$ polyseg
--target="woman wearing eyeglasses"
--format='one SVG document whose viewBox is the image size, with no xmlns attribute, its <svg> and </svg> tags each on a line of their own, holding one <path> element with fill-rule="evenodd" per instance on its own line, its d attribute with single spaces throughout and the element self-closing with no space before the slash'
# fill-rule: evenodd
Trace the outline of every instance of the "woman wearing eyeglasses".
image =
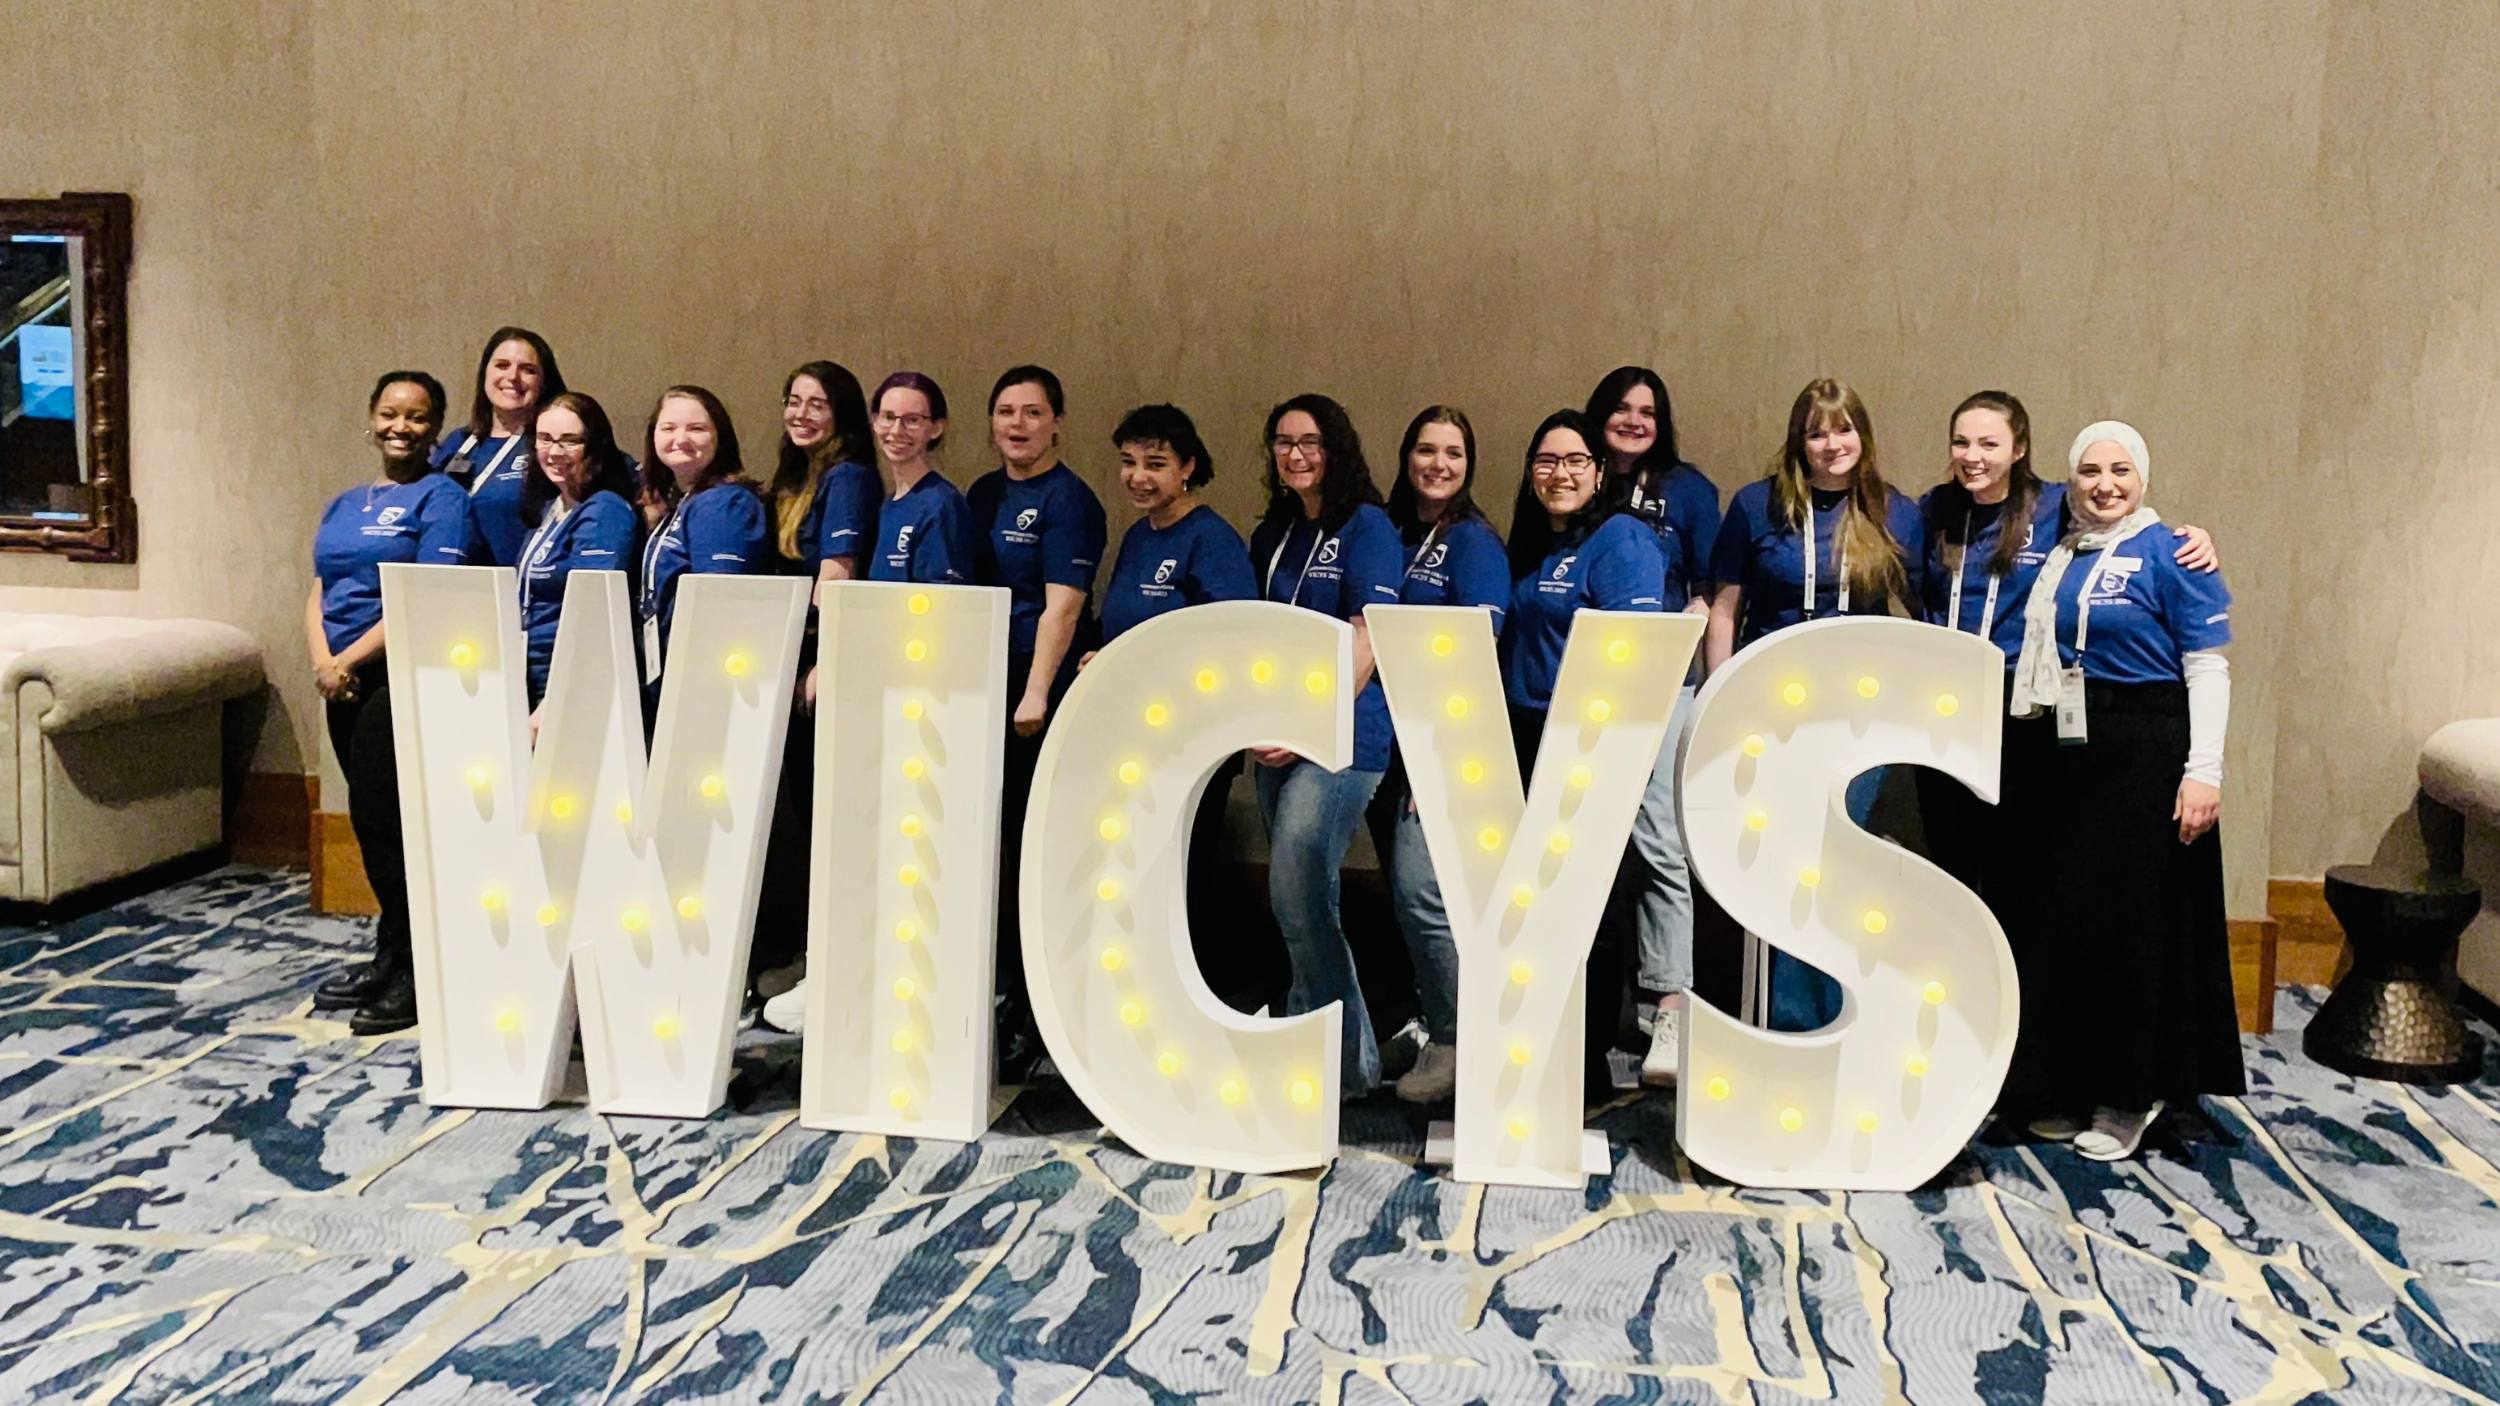
<svg viewBox="0 0 2500 1406">
<path fill-rule="evenodd" d="M 868 580 L 966 585 L 974 579 L 976 549 L 968 505 L 961 492 L 937 468 L 932 457 L 942 444 L 948 420 L 944 393 L 933 379 L 917 371 L 898 371 L 885 378 L 870 400 L 871 420 L 886 494 L 879 511 L 876 542 L 868 563 Z"/>
<path fill-rule="evenodd" d="M 1391 725 L 1362 612 L 1369 604 L 1397 602 L 1403 561 L 1396 530 L 1382 510 L 1357 433 L 1343 408 L 1329 397 L 1304 393 L 1275 406 L 1266 419 L 1268 504 L 1249 544 L 1264 599 L 1315 611 L 1353 625 L 1354 755 L 1350 768 L 1332 772 L 1281 747 L 1252 749 L 1259 805 L 1270 837 L 1269 897 L 1292 964 L 1286 1013 L 1299 1014 L 1343 1001 L 1341 1094 L 1348 1099 L 1368 1094 L 1380 1081 L 1379 1049 L 1342 924 L 1339 896 L 1341 866 L 1389 759 Z"/>
<path fill-rule="evenodd" d="M 1917 576 L 1924 554 L 1923 524 L 1911 500 L 1886 484 L 1879 469 L 1872 423 L 1858 394 L 1843 382 L 1821 378 L 1806 385 L 1792 404 L 1786 439 L 1765 477 L 1735 491 L 1712 554 L 1713 597 L 1704 662 L 1714 672 L 1740 648 L 1778 629 L 1815 619 L 1856 614 L 1916 614 L 1921 598 Z M 1769 1028 L 1790 1032 L 1821 1029 L 1840 1013 L 1840 988 L 1827 975 L 1772 948 L 1768 970 Z M 1860 827 L 1866 826 L 1881 788 L 1881 768 L 1859 775 L 1846 790 L 1846 813 Z"/>
<path fill-rule="evenodd" d="M 551 347 L 542 336 L 526 328 L 507 326 L 496 329 L 480 354 L 468 423 L 445 438 L 434 452 L 432 463 L 468 492 L 493 565 L 514 565 L 535 522 L 524 516 L 523 499 L 531 479 L 532 422 L 539 408 L 567 389 Z"/>
<path fill-rule="evenodd" d="M 519 556 L 521 613 L 527 648 L 528 696 L 535 733 L 537 710 L 544 697 L 565 588 L 573 570 L 627 570 L 640 522 L 631 501 L 638 491 L 632 464 L 616 443 L 608 416 L 596 400 L 585 394 L 564 391 L 538 410 L 531 455 L 538 471 L 524 489 L 518 510 L 535 525 Z"/>
</svg>

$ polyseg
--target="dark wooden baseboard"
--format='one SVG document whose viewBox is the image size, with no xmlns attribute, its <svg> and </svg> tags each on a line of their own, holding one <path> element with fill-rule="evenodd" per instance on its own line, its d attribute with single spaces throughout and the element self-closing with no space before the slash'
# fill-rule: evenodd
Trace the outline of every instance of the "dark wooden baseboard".
<svg viewBox="0 0 2500 1406">
<path fill-rule="evenodd" d="M 228 830 L 232 858 L 238 863 L 268 867 L 308 869 L 311 857 L 311 818 L 318 808 L 319 777 L 292 774 L 255 772 L 243 777 Z"/>
<path fill-rule="evenodd" d="M 2325 900 L 2322 880 L 2274 879 L 2268 883 L 2268 912 L 2281 929 L 2279 981 L 2290 984 L 2329 986 L 2342 975 L 2348 964 L 2345 935 Z"/>
<path fill-rule="evenodd" d="M 345 915 L 373 915 L 379 908 L 364 873 L 361 852 L 347 814 L 314 812 L 309 830 L 312 853 L 310 903 L 314 912 Z"/>
</svg>

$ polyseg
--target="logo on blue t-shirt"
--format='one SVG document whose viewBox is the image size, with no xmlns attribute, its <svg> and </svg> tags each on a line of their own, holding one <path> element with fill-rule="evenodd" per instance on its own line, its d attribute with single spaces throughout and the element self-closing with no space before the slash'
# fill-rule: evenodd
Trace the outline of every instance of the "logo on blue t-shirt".
<svg viewBox="0 0 2500 1406">
<path fill-rule="evenodd" d="M 1571 568 L 1576 561 L 1576 554 L 1562 556 L 1556 563 L 1551 574 L 1551 578 L 1558 581 L 1566 578 Z"/>
<path fill-rule="evenodd" d="M 376 525 L 386 527 L 397 523 L 405 513 L 405 508 L 397 505 L 383 508 L 376 518 Z"/>
<path fill-rule="evenodd" d="M 898 526 L 894 550 L 892 554 L 893 558 L 898 561 L 908 559 L 912 535 L 917 524 L 903 524 Z"/>
<path fill-rule="evenodd" d="M 1438 569 L 1446 558 L 1448 547 L 1446 543 L 1436 543 L 1420 564 L 1424 569 Z"/>
<path fill-rule="evenodd" d="M 1162 584 L 1167 583 L 1177 568 L 1177 559 L 1164 559 L 1155 571 L 1153 579 L 1156 584 Z"/>
<path fill-rule="evenodd" d="M 1321 565 L 1333 564 L 1337 559 L 1339 552 L 1339 540 L 1331 536 L 1319 549 L 1316 560 Z"/>
<path fill-rule="evenodd" d="M 2125 596 L 2132 574 L 2144 567 L 2142 558 L 2112 556 L 2106 561 L 2094 582 L 2091 598 L 2095 603 L 2119 600 Z"/>
<path fill-rule="evenodd" d="M 1015 523 L 1016 528 L 1020 530 L 1031 528 L 1038 517 L 1038 509 L 1028 507 L 1020 512 L 1017 517 Z"/>
</svg>

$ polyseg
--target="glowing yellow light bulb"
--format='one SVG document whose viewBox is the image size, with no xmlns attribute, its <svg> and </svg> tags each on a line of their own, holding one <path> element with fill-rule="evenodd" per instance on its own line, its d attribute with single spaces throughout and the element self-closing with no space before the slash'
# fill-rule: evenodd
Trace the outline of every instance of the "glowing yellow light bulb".
<svg viewBox="0 0 2500 1406">
<path fill-rule="evenodd" d="M 1951 717 L 1958 713 L 1959 707 L 1958 697 L 1950 693 L 1942 693 L 1937 696 L 1934 702 L 1935 710 L 1939 716 Z"/>
<path fill-rule="evenodd" d="M 931 604 L 930 597 L 924 593 L 915 592 L 907 599 L 907 608 L 912 615 L 924 615 L 929 611 Z"/>
<path fill-rule="evenodd" d="M 723 780 L 718 774 L 712 773 L 702 776 L 698 787 L 700 794 L 706 799 L 717 799 L 723 794 L 725 787 Z"/>
<path fill-rule="evenodd" d="M 922 757 L 914 756 L 905 759 L 901 766 L 901 772 L 905 779 L 917 781 L 926 773 L 926 762 Z"/>
<path fill-rule="evenodd" d="M 1863 1134 L 1873 1134 L 1879 1125 L 1877 1116 L 1871 1112 L 1863 1112 L 1856 1118 L 1856 1125 L 1859 1132 Z"/>
<path fill-rule="evenodd" d="M 633 818 L 633 808 L 629 802 L 619 802 L 613 812 L 618 824 L 631 826 Z"/>
<path fill-rule="evenodd" d="M 1507 1120 L 1505 1132 L 1513 1141 L 1524 1141 L 1529 1137 L 1530 1125 L 1526 1119 L 1515 1116 Z"/>
<path fill-rule="evenodd" d="M 1731 1095 L 1732 1087 L 1729 1080 L 1723 1076 L 1714 1076 L 1705 1084 L 1705 1092 L 1713 1101 L 1724 1101 Z"/>
<path fill-rule="evenodd" d="M 1872 935 L 1881 935 L 1888 927 L 1888 918 L 1880 909 L 1868 909 L 1862 917 L 1862 924 L 1866 932 Z"/>
<path fill-rule="evenodd" d="M 915 1048 L 916 1038 L 913 1031 L 907 1027 L 896 1031 L 890 1038 L 890 1046 L 896 1053 L 909 1053 Z"/>
<path fill-rule="evenodd" d="M 1099 961 L 1103 971 L 1116 973 L 1125 967 L 1125 955 L 1123 949 L 1115 946 L 1103 948 L 1099 955 Z"/>
<path fill-rule="evenodd" d="M 903 652 L 907 661 L 917 663 L 925 660 L 928 653 L 927 643 L 923 640 L 915 638 L 906 642 Z"/>
<path fill-rule="evenodd" d="M 1275 670 L 1271 661 L 1262 659 L 1254 661 L 1250 667 L 1249 673 L 1253 682 L 1260 685 L 1267 685 L 1273 681 Z"/>
<path fill-rule="evenodd" d="M 1533 975 L 1532 965 L 1523 959 L 1511 964 L 1508 973 L 1510 981 L 1515 985 L 1523 987 L 1531 983 Z"/>
<path fill-rule="evenodd" d="M 680 1033 L 680 1022 L 676 1014 L 664 1013 L 654 1019 L 652 1028 L 655 1038 L 664 1041 L 671 1041 L 676 1039 Z"/>
<path fill-rule="evenodd" d="M 538 924 L 543 927 L 555 925 L 560 915 L 557 907 L 551 903 L 539 905 L 535 912 L 535 917 Z"/>
<path fill-rule="evenodd" d="M 1165 726 L 1169 720 L 1169 710 L 1163 703 L 1153 703 L 1144 708 L 1143 719 L 1148 726 L 1158 728 Z"/>
<path fill-rule="evenodd" d="M 1810 865 L 1799 868 L 1797 878 L 1798 885 L 1810 889 L 1818 887 L 1822 877 L 1819 868 Z"/>
<path fill-rule="evenodd" d="M 1534 895 L 1531 886 L 1524 884 L 1515 885 L 1511 893 L 1511 900 L 1515 907 L 1526 908 L 1532 905 Z"/>
<path fill-rule="evenodd" d="M 689 894 L 680 897 L 675 906 L 678 916 L 685 920 L 693 920 L 699 918 L 703 910 L 701 899 L 695 895 Z"/>
<path fill-rule="evenodd" d="M 1470 708 L 1469 700 L 1464 695 L 1452 694 L 1445 700 L 1445 710 L 1452 719 L 1462 719 L 1467 716 Z"/>
<path fill-rule="evenodd" d="M 1926 1004 L 1933 1006 L 1942 1004 L 1946 999 L 1946 990 L 1940 982 L 1930 981 L 1922 987 L 1922 996 Z"/>
<path fill-rule="evenodd" d="M 1193 677 L 1193 684 L 1201 693 L 1214 691 L 1219 683 L 1219 677 L 1214 669 L 1208 668 L 1200 668 Z"/>
<path fill-rule="evenodd" d="M 619 912 L 619 925 L 625 932 L 634 933 L 643 931 L 647 925 L 647 918 L 643 910 L 638 907 L 628 907 Z"/>
<path fill-rule="evenodd" d="M 1447 634 L 1435 634 L 1430 641 L 1430 649 L 1435 656 L 1448 657 L 1454 652 L 1455 644 L 1453 637 Z"/>
<path fill-rule="evenodd" d="M 1307 1078 L 1300 1078 L 1292 1081 L 1289 1087 L 1289 1098 L 1295 1105 L 1307 1107 L 1316 1101 L 1317 1089 L 1315 1082 Z"/>
<path fill-rule="evenodd" d="M 1114 880 L 1105 878 L 1098 883 L 1096 890 L 1098 900 L 1105 902 L 1117 901 L 1121 892 L 1120 885 Z"/>
<path fill-rule="evenodd" d="M 1808 695 L 1805 686 L 1798 682 L 1792 682 L 1785 685 L 1781 691 L 1781 698 L 1789 707 L 1798 707 L 1804 704 Z"/>
<path fill-rule="evenodd" d="M 449 664 L 456 669 L 465 670 L 470 669 L 478 663 L 480 653 L 474 644 L 464 641 L 453 644 L 448 653 Z"/>
<path fill-rule="evenodd" d="M 922 719 L 925 714 L 925 706 L 919 699 L 912 699 L 904 702 L 900 710 L 902 718 L 907 721 L 916 722 Z"/>
<path fill-rule="evenodd" d="M 1587 765 L 1575 765 L 1568 772 L 1566 778 L 1571 789 L 1587 789 L 1593 782 L 1593 771 Z"/>
<path fill-rule="evenodd" d="M 1905 1062 L 1905 1072 L 1912 1077 L 1924 1077 L 1929 1071 L 1929 1062 L 1923 1054 L 1912 1054 Z"/>
<path fill-rule="evenodd" d="M 1740 744 L 1742 753 L 1749 758 L 1760 758 L 1768 748 L 1764 740 L 1759 734 L 1748 734 Z"/>
<path fill-rule="evenodd" d="M 1307 674 L 1304 682 L 1307 691 L 1315 696 L 1329 692 L 1331 681 L 1329 673 L 1322 670 L 1313 670 Z"/>
<path fill-rule="evenodd" d="M 899 1111 L 905 1109 L 911 1100 L 908 1090 L 901 1086 L 896 1086 L 889 1091 L 888 1100 L 890 1107 Z"/>
<path fill-rule="evenodd" d="M 1500 831 L 1495 827 L 1488 825 L 1480 829 L 1477 838 L 1481 848 L 1488 851 L 1497 850 L 1500 846 L 1502 837 Z"/>
<path fill-rule="evenodd" d="M 919 936 L 918 924 L 910 920 L 897 921 L 894 930 L 894 937 L 898 943 L 909 944 L 915 942 Z"/>
<path fill-rule="evenodd" d="M 1485 776 L 1485 768 L 1480 760 L 1469 758 L 1462 761 L 1459 768 L 1459 774 L 1462 781 L 1471 785 L 1481 783 Z"/>
<path fill-rule="evenodd" d="M 494 1021 L 497 1031 L 507 1034 L 517 1032 L 522 1026 L 522 1014 L 518 1007 L 506 1006 L 497 1011 Z"/>
<path fill-rule="evenodd" d="M 1781 1110 L 1778 1116 L 1779 1126 L 1785 1131 L 1793 1133 L 1799 1131 L 1805 1122 L 1801 1110 L 1794 1107 L 1788 1107 Z"/>
<path fill-rule="evenodd" d="M 916 865 L 906 864 L 899 867 L 896 878 L 899 884 L 907 888 L 917 886 L 921 879 L 921 872 Z"/>
<path fill-rule="evenodd" d="M 1167 1077 L 1177 1076 L 1182 1066 L 1180 1057 L 1175 1051 L 1165 1050 L 1157 1055 L 1155 1065 L 1158 1072 Z"/>
<path fill-rule="evenodd" d="M 899 834 L 907 838 L 915 838 L 921 834 L 923 828 L 921 818 L 916 815 L 906 815 L 898 823 Z"/>
<path fill-rule="evenodd" d="M 1618 638 L 1608 642 L 1605 648 L 1606 658 L 1613 663 L 1620 664 L 1628 662 L 1634 652 L 1629 640 Z"/>
<path fill-rule="evenodd" d="M 909 1002 L 917 995 L 916 983 L 909 977 L 898 978 L 892 985 L 891 991 L 896 1000 Z"/>
<path fill-rule="evenodd" d="M 488 788 L 491 778 L 488 768 L 481 764 L 473 764 L 466 769 L 464 776 L 467 785 L 474 791 L 482 791 Z"/>
<path fill-rule="evenodd" d="M 723 658 L 723 671 L 730 677 L 742 677 L 750 671 L 752 661 L 746 653 L 734 650 Z"/>
<path fill-rule="evenodd" d="M 1858 678 L 1855 685 L 1856 693 L 1863 699 L 1873 699 L 1879 695 L 1881 686 L 1876 676 L 1866 675 Z"/>
<path fill-rule="evenodd" d="M 1146 1017 L 1146 1010 L 1139 1001 L 1132 999 L 1122 1002 L 1118 1009 L 1118 1017 L 1124 1025 L 1134 1027 L 1142 1024 Z"/>
<path fill-rule="evenodd" d="M 1239 1079 L 1227 1079 L 1219 1086 L 1218 1095 L 1221 1101 L 1229 1105 L 1240 1105 L 1246 1097 L 1246 1089 Z"/>
<path fill-rule="evenodd" d="M 576 801 L 570 795 L 558 795 L 549 802 L 548 810 L 551 817 L 560 821 L 569 820 L 576 811 Z"/>
<path fill-rule="evenodd" d="M 1098 822 L 1098 833 L 1104 841 L 1117 841 L 1125 832 L 1124 822 L 1118 817 L 1106 815 Z"/>
<path fill-rule="evenodd" d="M 1508 1058 L 1514 1066 L 1524 1066 L 1530 1063 L 1533 1057 L 1533 1051 L 1530 1045 L 1523 1041 L 1512 1042 L 1508 1052 Z"/>
<path fill-rule="evenodd" d="M 1142 766 L 1134 760 L 1121 763 L 1116 773 L 1118 779 L 1123 785 L 1135 786 L 1141 782 L 1144 774 Z"/>
<path fill-rule="evenodd" d="M 1611 718 L 1611 706 L 1607 699 L 1597 698 L 1589 701 L 1586 708 L 1586 716 L 1592 723 L 1604 723 Z"/>
<path fill-rule="evenodd" d="M 1561 855 L 1567 853 L 1571 846 L 1571 841 L 1567 831 L 1557 829 L 1550 834 L 1547 844 L 1550 854 Z"/>
<path fill-rule="evenodd" d="M 504 909 L 506 900 L 504 892 L 499 888 L 488 888 L 481 893 L 480 900 L 481 907 L 489 913 L 499 912 Z"/>
<path fill-rule="evenodd" d="M 1766 829 L 1769 822 L 1768 812 L 1758 808 L 1748 811 L 1744 822 L 1747 829 L 1757 833 Z"/>
</svg>

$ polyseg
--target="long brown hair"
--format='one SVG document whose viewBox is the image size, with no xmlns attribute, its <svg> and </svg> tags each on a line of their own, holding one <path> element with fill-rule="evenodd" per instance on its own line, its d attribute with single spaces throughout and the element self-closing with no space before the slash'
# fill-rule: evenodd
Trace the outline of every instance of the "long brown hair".
<svg viewBox="0 0 2500 1406">
<path fill-rule="evenodd" d="M 1768 471 L 1774 513 L 1792 528 L 1801 527 L 1813 509 L 1805 441 L 1810 429 L 1855 428 L 1863 447 L 1848 490 L 1837 535 L 1847 584 L 1856 598 L 1908 605 L 1903 548 L 1888 529 L 1889 491 L 1880 471 L 1874 431 L 1860 396 L 1848 384 L 1829 378 L 1817 378 L 1801 390 L 1791 408 L 1785 444 Z"/>
<path fill-rule="evenodd" d="M 1991 575 L 2010 574 L 2026 541 L 2022 527 L 2028 524 L 2043 487 L 2031 463 L 2031 435 L 2027 411 L 2018 398 L 2004 391 L 1983 390 L 1970 395 L 1957 405 L 1948 421 L 1949 437 L 1963 414 L 1975 409 L 1989 410 L 2006 418 L 2018 452 L 2009 469 L 2008 492 L 1998 516 L 1998 534 L 1987 568 Z M 1969 544 L 1962 538 L 1974 500 L 1951 470 L 1931 499 L 1929 531 L 1933 540 L 1944 544 L 1947 565 L 1955 565 Z"/>
<path fill-rule="evenodd" d="M 830 406 L 831 423 L 827 439 L 813 450 L 800 450 L 784 431 L 779 444 L 776 465 L 766 496 L 773 509 L 776 548 L 784 560 L 800 559 L 799 531 L 828 471 L 842 462 L 874 463 L 865 398 L 856 377 L 839 363 L 819 359 L 801 365 L 786 376 L 782 394 L 786 404 L 797 379 L 804 377 L 817 381 Z"/>
</svg>

